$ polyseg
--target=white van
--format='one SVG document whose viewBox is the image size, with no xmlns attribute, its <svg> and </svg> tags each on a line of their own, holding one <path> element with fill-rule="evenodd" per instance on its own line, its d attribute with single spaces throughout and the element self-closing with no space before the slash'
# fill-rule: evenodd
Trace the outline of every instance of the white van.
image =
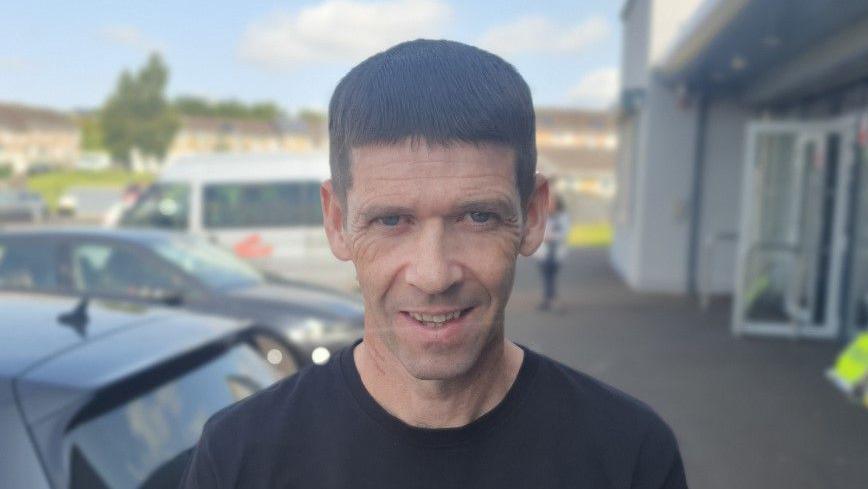
<svg viewBox="0 0 868 489">
<path fill-rule="evenodd" d="M 330 252 L 323 228 L 319 189 L 322 182 L 329 177 L 328 155 L 324 153 L 308 154 L 227 154 L 190 156 L 177 159 L 168 164 L 156 181 L 120 219 L 120 227 L 151 227 L 182 231 L 205 236 L 268 271 L 287 278 L 302 280 L 347 290 L 355 287 L 354 269 L 351 264 L 338 261 Z"/>
</svg>

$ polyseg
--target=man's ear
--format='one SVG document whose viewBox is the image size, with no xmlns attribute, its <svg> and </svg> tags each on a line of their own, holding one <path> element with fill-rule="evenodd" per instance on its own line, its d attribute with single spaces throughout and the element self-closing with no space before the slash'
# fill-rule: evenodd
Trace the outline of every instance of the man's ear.
<svg viewBox="0 0 868 489">
<path fill-rule="evenodd" d="M 344 215 L 342 206 L 339 198 L 334 191 L 331 180 L 326 180 L 321 186 L 320 191 L 321 201 L 324 219 L 324 228 L 332 252 L 339 260 L 346 261 L 351 259 L 350 247 L 344 229 Z"/>
<path fill-rule="evenodd" d="M 547 180 L 542 174 L 536 174 L 535 179 L 534 190 L 529 199 L 527 205 L 525 222 L 520 250 L 520 253 L 525 256 L 529 256 L 536 251 L 543 241 L 548 211 L 549 195 L 549 185 Z"/>
</svg>

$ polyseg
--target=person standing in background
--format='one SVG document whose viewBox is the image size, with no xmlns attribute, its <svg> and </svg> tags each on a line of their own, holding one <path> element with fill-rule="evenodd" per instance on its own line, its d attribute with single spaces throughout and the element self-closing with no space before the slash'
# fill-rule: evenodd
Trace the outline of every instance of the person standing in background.
<svg viewBox="0 0 868 489">
<path fill-rule="evenodd" d="M 562 198 L 554 194 L 549 203 L 549 213 L 546 225 L 543 244 L 535 254 L 538 259 L 543 282 L 543 298 L 537 309 L 550 310 L 554 305 L 557 299 L 557 275 L 561 263 L 567 254 L 567 246 L 566 239 L 569 229 L 569 219 Z"/>
</svg>

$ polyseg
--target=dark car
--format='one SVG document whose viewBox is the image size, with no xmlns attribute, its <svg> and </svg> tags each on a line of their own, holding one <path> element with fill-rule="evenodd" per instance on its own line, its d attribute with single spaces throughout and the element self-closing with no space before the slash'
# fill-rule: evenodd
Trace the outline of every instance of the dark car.
<svg viewBox="0 0 868 489">
<path fill-rule="evenodd" d="M 277 367 L 268 361 L 285 353 L 282 341 L 272 330 L 260 330 L 241 321 L 135 304 L 106 302 L 90 303 L 72 298 L 0 293 L 0 434 L 0 487 L 38 489 L 58 488 L 83 489 L 177 487 L 191 451 L 207 419 L 218 410 L 266 387 L 294 370 L 290 364 Z"/>
<path fill-rule="evenodd" d="M 277 331 L 290 343 L 294 360 L 300 365 L 325 362 L 335 350 L 350 344 L 362 335 L 363 310 L 358 300 L 346 294 L 267 275 L 206 240 L 183 234 L 153 230 L 117 229 L 23 229 L 0 232 L 0 289 L 116 299 L 170 305 L 192 310 L 253 320 Z"/>
</svg>

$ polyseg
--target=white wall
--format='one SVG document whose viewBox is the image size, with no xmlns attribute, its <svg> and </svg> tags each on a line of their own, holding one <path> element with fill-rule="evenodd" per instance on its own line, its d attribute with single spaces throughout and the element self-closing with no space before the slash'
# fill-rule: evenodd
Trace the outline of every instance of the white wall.
<svg viewBox="0 0 868 489">
<path fill-rule="evenodd" d="M 642 157 L 637 169 L 637 225 L 638 249 L 636 281 L 633 286 L 640 290 L 680 293 L 686 292 L 689 243 L 689 218 L 696 131 L 696 106 L 679 107 L 676 96 L 670 88 L 652 80 L 649 85 L 645 108 L 643 112 Z"/>
<path fill-rule="evenodd" d="M 630 219 L 615 219 L 613 245 L 610 252 L 613 265 L 629 285 L 636 289 L 681 293 L 686 292 L 689 242 L 689 220 L 696 125 L 696 107 L 680 108 L 674 90 L 655 80 L 652 71 L 654 61 L 665 53 L 683 25 L 699 4 L 701 0 L 635 0 L 623 19 L 621 72 L 622 90 L 645 88 L 644 102 L 636 117 L 636 131 L 632 148 L 626 151 L 622 147 L 618 170 L 619 184 L 630 178 L 636 185 L 630 190 L 633 212 Z M 625 164 L 624 156 L 633 157 L 633 165 Z M 620 144 L 631 144 L 622 136 Z M 625 175 L 624 171 L 632 171 L 633 175 Z"/>
<path fill-rule="evenodd" d="M 736 242 L 722 242 L 717 245 L 708 262 L 705 257 L 705 244 L 711 237 L 724 232 L 732 232 L 737 235 L 740 230 L 740 216 L 742 200 L 742 179 L 744 164 L 744 148 L 746 127 L 752 112 L 734 100 L 714 101 L 709 105 L 706 126 L 702 204 L 699 234 L 698 286 L 701 292 L 718 293 L 730 293 L 734 290 L 737 247 Z"/>
</svg>

